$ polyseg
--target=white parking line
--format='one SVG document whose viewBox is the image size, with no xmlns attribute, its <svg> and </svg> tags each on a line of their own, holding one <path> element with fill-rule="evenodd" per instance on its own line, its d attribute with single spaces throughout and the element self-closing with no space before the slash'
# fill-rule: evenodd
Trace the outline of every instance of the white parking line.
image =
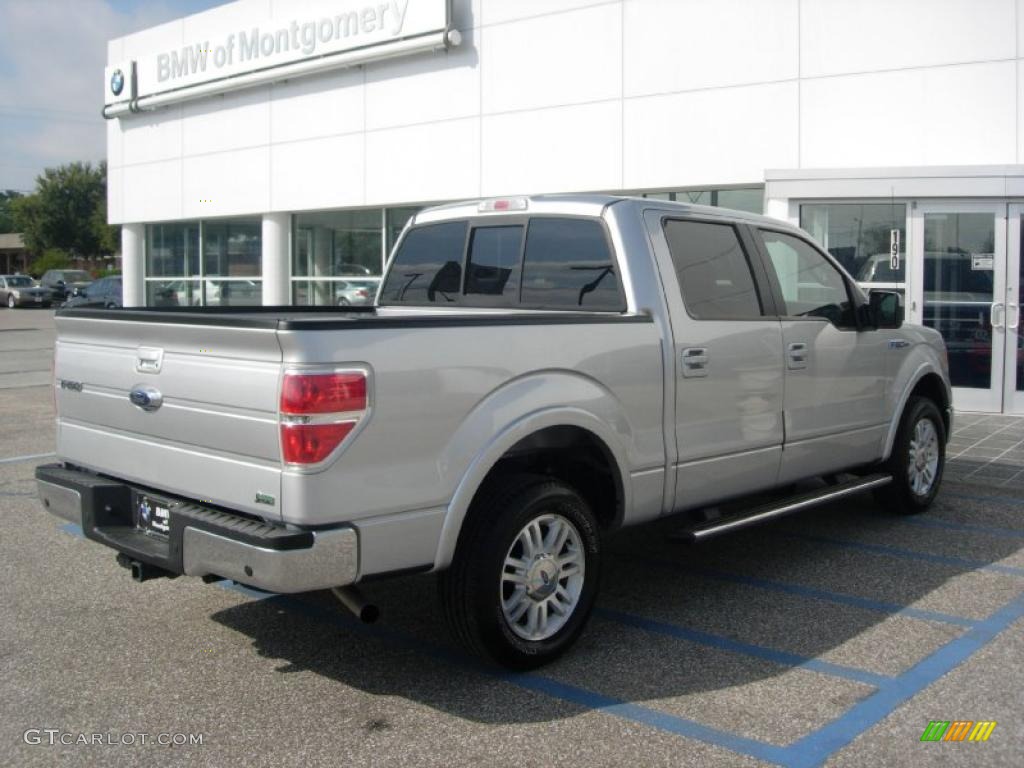
<svg viewBox="0 0 1024 768">
<path fill-rule="evenodd" d="M 0 459 L 0 465 L 6 464 L 10 464 L 29 461 L 46 458 L 54 457 L 56 454 L 52 452 L 47 453 L 35 454 L 12 457 L 10 458 Z"/>
</svg>

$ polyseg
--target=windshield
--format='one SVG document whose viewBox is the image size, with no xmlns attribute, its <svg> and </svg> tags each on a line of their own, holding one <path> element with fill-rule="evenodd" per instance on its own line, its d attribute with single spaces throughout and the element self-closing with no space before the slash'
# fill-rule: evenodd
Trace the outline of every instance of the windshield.
<svg viewBox="0 0 1024 768">
<path fill-rule="evenodd" d="M 31 278 L 23 276 L 7 277 L 7 284 L 12 287 L 30 287 L 34 284 Z"/>
<path fill-rule="evenodd" d="M 63 273 L 63 279 L 68 282 L 89 282 L 91 279 L 88 273 L 84 271 L 67 271 Z"/>
</svg>

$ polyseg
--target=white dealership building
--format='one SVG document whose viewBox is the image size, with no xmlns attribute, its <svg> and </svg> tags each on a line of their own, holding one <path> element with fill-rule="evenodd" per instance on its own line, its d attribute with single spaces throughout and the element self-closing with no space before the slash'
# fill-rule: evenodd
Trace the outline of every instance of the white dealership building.
<svg viewBox="0 0 1024 768">
<path fill-rule="evenodd" d="M 1024 215 L 1024 76 L 1024 0 L 308 0 L 241 0 L 109 42 L 105 82 L 111 223 L 121 224 L 126 305 L 316 304 L 364 301 L 380 274 L 388 251 L 410 215 L 424 204 L 484 196 L 581 191 L 625 192 L 757 211 L 803 225 L 861 282 L 903 289 L 909 319 L 939 327 L 948 340 L 958 408 L 1024 412 L 1024 350 L 1020 342 L 1021 220 Z"/>
</svg>

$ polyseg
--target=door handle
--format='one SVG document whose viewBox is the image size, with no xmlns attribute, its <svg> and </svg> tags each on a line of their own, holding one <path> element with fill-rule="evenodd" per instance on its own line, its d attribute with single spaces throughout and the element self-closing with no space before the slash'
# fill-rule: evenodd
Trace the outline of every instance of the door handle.
<svg viewBox="0 0 1024 768">
<path fill-rule="evenodd" d="M 681 357 L 683 378 L 690 378 L 707 377 L 708 354 L 706 348 L 686 348 L 682 350 Z"/>
<path fill-rule="evenodd" d="M 990 325 L 995 330 L 1003 330 L 1005 322 L 1005 304 L 1001 302 L 993 302 L 990 307 Z M 999 310 L 1003 315 L 1002 322 L 996 323 L 996 314 Z"/>
<path fill-rule="evenodd" d="M 794 370 L 803 369 L 807 368 L 807 356 L 808 358 L 807 344 L 803 342 L 793 342 L 788 345 L 787 350 L 787 367 Z"/>
<path fill-rule="evenodd" d="M 1012 324 L 1007 324 L 1007 329 L 1016 331 L 1019 327 L 1020 321 L 1020 305 L 1016 303 L 1007 303 L 1007 309 L 1013 308 L 1014 314 L 1014 320 Z"/>
</svg>

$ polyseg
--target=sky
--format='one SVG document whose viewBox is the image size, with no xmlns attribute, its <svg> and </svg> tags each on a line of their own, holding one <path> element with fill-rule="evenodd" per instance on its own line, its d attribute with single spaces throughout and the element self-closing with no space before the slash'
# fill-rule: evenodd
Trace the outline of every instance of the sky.
<svg viewBox="0 0 1024 768">
<path fill-rule="evenodd" d="M 44 168 L 78 160 L 96 162 L 105 157 L 105 121 L 101 116 L 106 43 L 113 38 L 219 5 L 226 0 L 0 0 L 0 190 L 31 191 Z"/>
</svg>

